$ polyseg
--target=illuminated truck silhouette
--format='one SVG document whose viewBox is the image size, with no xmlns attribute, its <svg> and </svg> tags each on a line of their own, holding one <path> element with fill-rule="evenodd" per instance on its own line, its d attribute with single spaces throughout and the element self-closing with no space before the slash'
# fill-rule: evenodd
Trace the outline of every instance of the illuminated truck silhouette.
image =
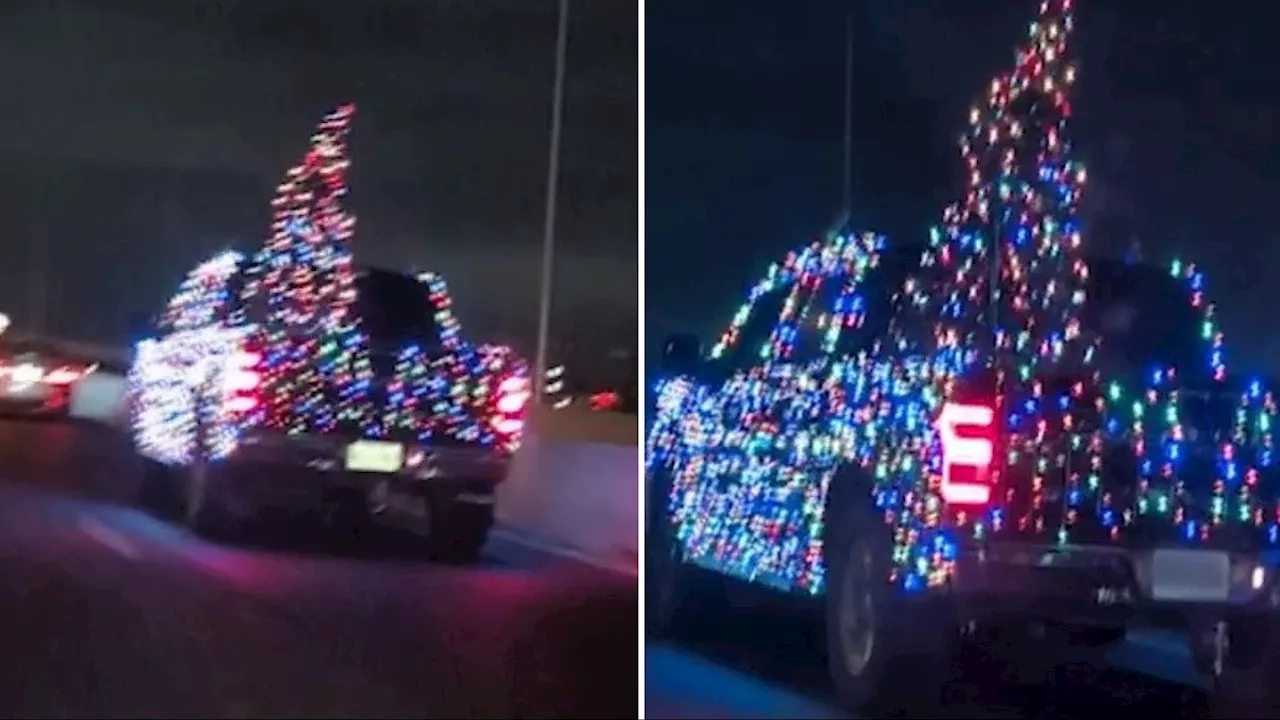
<svg viewBox="0 0 1280 720">
<path fill-rule="evenodd" d="M 997 77 L 974 109 L 960 147 L 969 184 L 924 246 L 894 245 L 874 234 L 843 234 L 801 249 L 770 269 L 700 366 L 661 379 L 646 447 L 648 501 L 647 613 L 657 632 L 689 616 L 692 597 L 713 598 L 723 583 L 694 594 L 695 579 L 728 578 L 822 601 L 831 676 L 843 702 L 859 707 L 891 691 L 931 700 L 955 645 L 1030 624 L 1121 637 L 1131 624 L 1159 620 L 1188 631 L 1195 662 L 1216 682 L 1215 713 L 1236 717 L 1247 708 L 1274 706 L 1276 569 L 1280 548 L 1280 483 L 1274 457 L 1275 398 L 1267 385 L 1227 371 L 1224 341 L 1198 269 L 1178 262 L 1165 268 L 1085 257 L 1077 209 L 1085 178 L 1066 133 L 1074 68 L 1066 61 L 1073 20 L 1069 0 L 1045 1 L 1012 70 Z M 896 663 L 919 652 L 920 661 L 906 669 Z"/>
</svg>

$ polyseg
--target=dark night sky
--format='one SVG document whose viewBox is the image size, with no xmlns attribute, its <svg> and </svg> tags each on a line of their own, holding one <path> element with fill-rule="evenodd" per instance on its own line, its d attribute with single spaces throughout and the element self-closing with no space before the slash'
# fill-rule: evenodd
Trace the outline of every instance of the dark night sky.
<svg viewBox="0 0 1280 720">
<path fill-rule="evenodd" d="M 854 226 L 886 232 L 893 239 L 918 241 L 959 186 L 956 140 L 965 122 L 965 109 L 994 73 L 1005 68 L 1035 11 L 1036 0 L 862 0 L 856 3 L 822 0 L 784 5 L 766 0 L 649 0 L 646 4 L 646 332 L 652 339 L 678 329 L 710 334 L 721 328 L 767 263 L 822 232 L 832 221 L 840 204 L 844 16 L 852 8 L 855 20 Z M 1280 193 L 1280 147 L 1276 141 L 1278 91 L 1266 68 L 1280 67 L 1280 46 L 1273 42 L 1270 9 L 1258 2 L 1168 3 L 1079 0 L 1077 46 L 1080 69 L 1074 130 L 1091 178 L 1085 201 L 1086 241 L 1092 254 L 1120 254 L 1136 235 L 1152 259 L 1181 255 L 1205 265 L 1229 334 L 1250 362 L 1280 363 L 1280 314 L 1270 312 L 1280 256 L 1271 210 Z"/>
<path fill-rule="evenodd" d="M 301 155 L 314 124 L 332 104 L 356 101 L 351 209 L 358 217 L 357 256 L 366 263 L 443 271 L 453 286 L 464 322 L 531 335 L 536 304 L 555 34 L 556 0 L 6 0 L 0 7 L 0 76 L 6 99 L 0 118 L 0 209 L 8 218 L 0 246 L 0 305 L 22 320 L 27 316 L 33 246 L 46 241 L 50 260 L 49 326 L 56 333 L 97 340 L 123 339 L 138 312 L 157 309 L 189 268 L 220 246 L 254 247 L 266 230 L 270 193 L 286 168 Z M 616 335 L 634 345 L 637 268 L 637 7 L 626 0 L 586 0 L 574 3 L 570 39 L 563 163 L 556 331 Z"/>
</svg>

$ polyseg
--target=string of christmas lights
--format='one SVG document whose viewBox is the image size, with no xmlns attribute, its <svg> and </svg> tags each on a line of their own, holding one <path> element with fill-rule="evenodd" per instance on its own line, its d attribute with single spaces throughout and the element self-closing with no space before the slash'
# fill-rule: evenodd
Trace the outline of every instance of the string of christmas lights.
<svg viewBox="0 0 1280 720">
<path fill-rule="evenodd" d="M 1115 520 L 1112 532 L 1140 533 L 1142 537 L 1180 540 L 1189 544 L 1220 541 L 1229 544 L 1255 543 L 1274 547 L 1280 540 L 1280 511 L 1272 429 L 1277 411 L 1273 391 L 1257 379 L 1242 382 L 1229 376 L 1225 361 L 1225 340 L 1215 321 L 1215 306 L 1206 299 L 1204 276 L 1194 265 L 1174 261 L 1169 274 L 1185 282 L 1191 306 L 1199 312 L 1200 338 L 1207 348 L 1206 366 L 1182 373 L 1175 366 L 1152 369 L 1140 395 L 1129 399 L 1116 382 L 1109 386 L 1107 395 L 1112 409 L 1111 429 L 1128 424 L 1139 480 L 1137 498 Z M 1202 437 L 1205 416 L 1213 417 L 1214 437 Z M 1187 423 L 1187 414 L 1201 422 Z"/>
<path fill-rule="evenodd" d="M 782 318 L 758 353 L 758 365 L 732 375 L 715 394 L 684 377 L 665 381 L 658 390 L 656 419 L 645 448 L 650 472 L 661 467 L 673 473 L 673 519 L 689 560 L 730 574 L 779 587 L 821 588 L 823 570 L 820 564 L 822 509 L 826 483 L 851 444 L 854 426 L 845 420 L 850 404 L 845 394 L 859 384 L 844 384 L 845 370 L 833 370 L 828 354 L 806 362 L 791 362 L 802 324 L 819 333 L 823 348 L 837 343 L 842 333 L 855 332 L 862 326 L 866 304 L 858 291 L 868 273 L 877 268 L 885 240 L 881 235 L 838 235 L 826 244 L 814 242 L 772 268 L 754 289 L 711 354 L 718 359 L 741 339 L 740 330 L 755 313 L 758 300 L 773 292 L 787 291 Z M 828 285 L 836 287 L 832 312 L 815 314 L 812 310 Z"/>
<path fill-rule="evenodd" d="M 671 516 L 688 560 L 717 571 L 791 591 L 822 592 L 821 539 L 826 488 L 841 464 L 862 466 L 875 484 L 871 493 L 895 539 L 893 580 L 910 591 L 947 581 L 961 542 L 986 542 L 995 535 L 1058 543 L 1113 541 L 1229 542 L 1243 537 L 1274 545 L 1280 536 L 1272 430 L 1277 403 L 1261 382 L 1234 383 L 1226 373 L 1223 339 L 1204 294 L 1204 277 L 1191 266 L 1174 262 L 1171 276 L 1187 284 L 1190 305 L 1201 313 L 1204 365 L 1155 367 L 1143 377 L 1105 377 L 1098 358 L 1108 350 L 1102 333 L 1082 323 L 1090 267 L 1083 257 L 1077 208 L 1086 173 L 1074 159 L 1066 130 L 1075 71 L 1066 58 L 1074 22 L 1070 0 L 1046 0 L 1010 70 L 992 80 L 985 100 L 974 108 L 960 149 L 969 184 L 963 199 L 947 208 L 911 276 L 895 298 L 888 334 L 854 352 L 841 348 L 839 328 L 862 325 L 864 269 L 877 269 L 884 243 L 836 239 L 828 246 L 808 246 L 768 271 L 709 354 L 713 363 L 730 355 L 765 299 L 785 293 L 774 327 L 746 370 L 739 370 L 720 386 L 678 376 L 659 383 L 654 424 L 646 443 L 646 471 L 671 473 Z M 941 495 L 941 448 L 933 419 L 962 382 L 988 375 L 1003 431 L 992 502 L 981 508 L 949 507 Z M 831 279 L 844 283 L 827 315 L 814 309 L 819 289 Z M 819 358 L 796 357 L 797 342 L 814 329 L 822 339 Z M 1224 398 L 1232 417 L 1227 433 L 1205 408 Z M 1183 420 L 1195 414 L 1201 437 Z"/>
<path fill-rule="evenodd" d="M 131 419 L 134 441 L 142 455 L 167 464 L 185 464 L 192 460 L 199 407 L 190 391 L 192 378 L 206 378 L 244 338 L 245 333 L 225 326 L 235 303 L 229 284 L 245 260 L 243 254 L 227 250 L 200 264 L 188 274 L 160 317 L 157 330 L 171 339 L 167 344 L 147 339 L 139 343 L 127 380 L 132 398 Z M 224 455 L 234 447 L 234 433 L 228 430 L 229 426 L 213 418 L 212 454 L 216 457 Z"/>
<path fill-rule="evenodd" d="M 901 396 L 920 431 L 889 430 L 890 441 L 876 447 L 875 467 L 899 468 L 881 501 L 901 499 L 902 505 L 885 504 L 886 521 L 895 526 L 899 575 L 907 589 L 946 582 L 961 527 L 982 539 L 988 532 L 1038 537 L 1062 521 L 1062 504 L 1046 493 L 1064 474 L 1071 487 L 1065 494 L 1083 504 L 1097 501 L 1071 477 L 1100 467 L 1098 436 L 1079 441 L 1086 428 L 1075 423 L 1074 404 L 1094 396 L 1096 339 L 1079 334 L 1088 270 L 1082 258 L 1078 206 L 1086 171 L 1073 159 L 1066 125 L 1072 114 L 1069 95 L 1076 73 L 1068 58 L 1068 42 L 1074 28 L 1071 0 L 1044 0 L 1024 44 L 1015 51 L 1014 66 L 991 80 L 985 99 L 970 109 L 968 131 L 959 141 L 968 184 L 963 198 L 944 210 L 942 227 L 933 231 L 919 271 L 905 285 L 891 331 L 889 362 L 916 355 L 931 359 L 927 370 L 912 377 L 921 386 Z M 1003 426 L 1000 440 L 1006 461 L 994 465 L 990 481 L 1000 492 L 985 514 L 948 509 L 941 496 L 941 445 L 929 422 L 964 378 L 986 371 Z"/>
<path fill-rule="evenodd" d="M 346 173 L 350 165 L 347 142 L 354 106 L 345 104 L 323 118 L 311 139 L 311 146 L 301 162 L 288 171 L 272 202 L 271 235 L 251 261 L 243 293 L 248 319 L 258 323 L 264 364 L 262 401 L 265 426 L 293 433 L 326 433 L 341 425 L 358 427 L 364 434 L 377 435 L 377 417 L 370 411 L 373 374 L 366 341 L 353 306 L 355 302 L 355 270 L 350 245 L 356 219 L 344 211 L 342 199 L 347 195 Z"/>
<path fill-rule="evenodd" d="M 518 444 L 520 423 L 507 427 L 498 404 L 504 381 L 528 398 L 524 380 L 527 376 L 527 366 L 511 348 L 493 345 L 473 346 L 460 337 L 461 327 L 452 311 L 453 301 L 444 278 L 434 273 L 421 273 L 417 278 L 425 287 L 435 312 L 434 325 L 439 333 L 434 349 L 416 344 L 405 345 L 397 355 L 394 373 L 387 387 L 387 398 L 381 426 L 388 431 L 409 430 L 422 442 L 448 438 L 485 446 L 500 446 L 512 452 Z"/>
<path fill-rule="evenodd" d="M 230 303 L 231 297 L 228 282 L 239 270 L 244 259 L 243 255 L 234 251 L 227 251 L 218 254 L 197 266 L 181 284 L 178 291 L 171 299 L 161 317 L 161 328 L 165 331 L 183 331 L 203 327 L 218 321 Z"/>
</svg>

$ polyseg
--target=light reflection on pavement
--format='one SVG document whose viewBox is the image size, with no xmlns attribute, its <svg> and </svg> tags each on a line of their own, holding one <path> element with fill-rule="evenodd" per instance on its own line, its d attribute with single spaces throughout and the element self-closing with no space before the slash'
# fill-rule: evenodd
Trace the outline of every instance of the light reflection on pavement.
<svg viewBox="0 0 1280 720">
<path fill-rule="evenodd" d="M 267 528 L 234 544 L 209 543 L 131 506 L 138 475 L 119 437 L 81 426 L 0 422 L 0 689 L 0 714 L 8 716 L 81 717 L 126 716 L 299 717 L 634 717 L 637 695 L 637 580 L 495 542 L 477 567 L 456 567 L 398 559 L 393 536 L 355 548 L 331 548 L 301 529 Z"/>
</svg>

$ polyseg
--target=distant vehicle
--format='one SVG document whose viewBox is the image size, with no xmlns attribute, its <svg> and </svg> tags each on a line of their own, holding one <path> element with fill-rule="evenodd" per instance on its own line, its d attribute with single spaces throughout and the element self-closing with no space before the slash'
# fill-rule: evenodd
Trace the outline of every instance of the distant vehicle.
<svg viewBox="0 0 1280 720">
<path fill-rule="evenodd" d="M 221 531 L 268 510 L 319 511 L 335 534 L 360 535 L 382 524 L 415 530 L 429 556 L 468 561 L 478 556 L 494 519 L 495 491 L 522 436 L 525 404 L 531 395 L 525 363 L 507 348 L 473 345 L 463 338 L 442 279 L 430 274 L 415 276 L 354 265 L 345 242 L 351 223 L 337 208 L 346 161 L 344 139 L 347 107 L 326 117 L 303 164 L 291 171 L 277 196 L 275 234 L 254 256 L 225 253 L 195 268 L 161 316 L 154 338 L 140 342 L 129 376 L 132 437 L 140 454 L 152 461 L 142 489 L 144 503 L 174 508 L 195 532 Z"/>
<path fill-rule="evenodd" d="M 72 392 L 77 382 L 97 368 L 95 364 L 62 351 L 53 343 L 34 340 L 17 340 L 7 336 L 0 339 L 0 415 L 39 418 L 61 419 L 68 417 Z"/>
</svg>

